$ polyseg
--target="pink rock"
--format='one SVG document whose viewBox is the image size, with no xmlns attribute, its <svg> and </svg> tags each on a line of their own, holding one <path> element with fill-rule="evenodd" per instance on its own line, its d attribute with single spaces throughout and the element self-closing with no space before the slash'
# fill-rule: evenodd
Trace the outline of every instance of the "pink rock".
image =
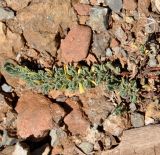
<svg viewBox="0 0 160 155">
<path fill-rule="evenodd" d="M 39 137 L 44 137 L 48 131 L 54 127 L 53 120 L 55 119 L 53 118 L 56 114 L 60 115 L 59 114 L 61 111 L 59 107 L 57 109 L 57 106 L 53 106 L 52 107 L 53 103 L 40 94 L 36 94 L 31 92 L 27 92 L 23 93 L 18 102 L 16 108 L 17 113 L 18 111 L 17 124 L 17 131 L 19 136 L 23 138 L 26 138 L 30 136 Z M 64 114 L 61 113 L 63 117 Z"/>
<path fill-rule="evenodd" d="M 90 124 L 85 118 L 82 113 L 79 109 L 75 109 L 77 110 L 70 111 L 72 112 L 70 113 L 65 117 L 64 121 L 66 125 L 67 125 L 69 130 L 73 135 L 77 135 L 84 136 L 87 134 L 87 129 L 89 129 L 90 125 Z"/>
<path fill-rule="evenodd" d="M 91 29 L 89 27 L 80 25 L 77 25 L 72 28 L 64 40 L 63 39 L 60 47 L 61 51 L 61 56 L 64 61 L 69 62 L 77 62 L 82 60 L 87 57 L 89 46 L 90 46 L 91 36 Z"/>
<path fill-rule="evenodd" d="M 73 5 L 74 8 L 78 14 L 82 16 L 86 16 L 90 14 L 89 13 L 92 7 L 89 5 L 77 3 L 78 4 Z"/>
</svg>

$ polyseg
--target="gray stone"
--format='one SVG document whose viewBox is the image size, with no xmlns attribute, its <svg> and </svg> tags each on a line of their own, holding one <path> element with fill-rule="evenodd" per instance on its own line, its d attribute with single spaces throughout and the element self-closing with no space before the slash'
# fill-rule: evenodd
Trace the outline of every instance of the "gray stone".
<svg viewBox="0 0 160 155">
<path fill-rule="evenodd" d="M 79 147 L 84 153 L 88 154 L 92 152 L 94 147 L 95 146 L 91 143 L 87 142 L 82 142 L 79 146 Z"/>
<path fill-rule="evenodd" d="M 2 7 L 0 7 L 0 21 L 1 21 L 14 18 L 14 16 L 15 16 L 13 11 L 9 9 L 5 9 Z"/>
<path fill-rule="evenodd" d="M 2 142 L 0 144 L 0 148 L 2 146 L 6 146 L 7 144 L 7 146 L 16 144 L 18 141 L 19 140 L 13 137 L 10 137 L 7 132 L 6 130 L 3 131 Z"/>
<path fill-rule="evenodd" d="M 150 57 L 148 63 L 149 66 L 152 67 L 156 67 L 158 62 L 157 61 L 155 57 L 153 56 L 154 57 Z"/>
<path fill-rule="evenodd" d="M 135 104 L 133 103 L 132 102 L 129 106 L 130 110 L 133 112 L 137 109 Z"/>
<path fill-rule="evenodd" d="M 125 41 L 127 37 L 125 33 L 121 27 L 117 27 L 114 33 L 115 37 L 121 42 L 123 42 L 124 39 Z"/>
<path fill-rule="evenodd" d="M 91 8 L 89 20 L 87 21 L 87 25 L 89 25 L 92 29 L 93 30 L 99 32 L 106 31 L 106 29 L 108 26 L 108 22 L 107 17 L 108 9 L 106 8 L 96 6 L 92 8 Z"/>
<path fill-rule="evenodd" d="M 105 33 L 101 33 L 97 34 L 95 33 L 94 32 L 93 37 L 92 52 L 97 56 L 99 57 L 100 56 L 106 56 L 106 50 L 109 46 L 110 34 L 109 36 L 108 32 L 103 32 Z"/>
<path fill-rule="evenodd" d="M 106 56 L 109 57 L 113 56 L 112 55 L 112 50 L 109 48 L 107 48 L 106 52 Z"/>
<path fill-rule="evenodd" d="M 11 93 L 13 90 L 13 88 L 9 85 L 5 84 L 4 83 L 1 87 L 3 91 L 7 93 Z"/>
<path fill-rule="evenodd" d="M 67 134 L 62 130 L 64 129 L 59 128 L 57 129 L 52 129 L 49 134 L 51 138 L 51 146 L 54 147 L 58 145 L 62 139 L 66 138 L 67 136 Z"/>
<path fill-rule="evenodd" d="M 144 116 L 141 114 L 137 113 L 133 113 L 132 115 L 131 113 L 131 123 L 133 126 L 134 127 L 140 127 L 144 126 Z"/>
<path fill-rule="evenodd" d="M 111 9 L 113 11 L 117 13 L 119 13 L 122 8 L 123 5 L 122 0 L 105 0 L 105 4 L 109 6 Z"/>
</svg>

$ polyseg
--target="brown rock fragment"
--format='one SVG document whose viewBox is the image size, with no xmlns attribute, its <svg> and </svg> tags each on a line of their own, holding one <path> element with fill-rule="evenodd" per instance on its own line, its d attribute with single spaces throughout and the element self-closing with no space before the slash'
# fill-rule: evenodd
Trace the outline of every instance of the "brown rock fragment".
<svg viewBox="0 0 160 155">
<path fill-rule="evenodd" d="M 127 10 L 134 11 L 137 7 L 137 2 L 134 0 L 123 0 L 123 8 Z"/>
<path fill-rule="evenodd" d="M 19 136 L 23 138 L 26 138 L 30 136 L 39 137 L 44 137 L 49 129 L 51 129 L 54 125 L 52 121 L 52 112 L 50 106 L 53 103 L 44 97 L 44 96 L 30 92 L 24 92 L 18 101 L 16 108 L 17 113 L 18 111 L 17 126 L 17 131 Z"/>
<path fill-rule="evenodd" d="M 85 136 L 87 134 L 87 130 L 90 126 L 90 124 L 85 118 L 82 112 L 78 109 L 71 111 L 64 119 L 65 124 L 68 126 L 68 130 L 74 135 L 78 135 Z"/>
<path fill-rule="evenodd" d="M 92 6 L 84 4 L 78 3 L 74 5 L 73 6 L 75 10 L 76 10 L 78 14 L 82 16 L 86 16 L 89 15 L 89 14 L 91 7 Z"/>
<path fill-rule="evenodd" d="M 159 146 L 160 148 L 160 129 L 159 131 L 160 125 L 155 125 L 153 126 L 148 126 L 140 128 L 133 129 L 125 131 L 124 131 L 120 145 L 114 149 L 103 152 L 102 155 L 159 155 L 160 151 Z"/>
<path fill-rule="evenodd" d="M 28 5 L 31 0 L 19 0 L 21 1 L 17 0 L 6 0 L 8 6 L 12 8 L 12 9 L 17 11 L 21 9 L 22 9 Z"/>
<path fill-rule="evenodd" d="M 89 47 L 90 46 L 91 36 L 91 29 L 89 27 L 80 25 L 78 25 L 73 27 L 72 27 L 70 31 L 64 40 L 62 40 L 60 48 L 61 48 L 61 55 L 64 60 L 68 62 L 77 62 L 82 60 L 87 56 Z"/>
</svg>

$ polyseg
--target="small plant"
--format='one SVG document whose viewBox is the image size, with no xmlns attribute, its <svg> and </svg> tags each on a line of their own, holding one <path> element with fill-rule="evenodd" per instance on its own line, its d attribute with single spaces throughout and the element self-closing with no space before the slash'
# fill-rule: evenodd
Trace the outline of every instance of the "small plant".
<svg viewBox="0 0 160 155">
<path fill-rule="evenodd" d="M 106 86 L 108 90 L 113 91 L 118 91 L 123 99 L 129 99 L 129 101 L 135 103 L 137 99 L 137 94 L 138 90 L 137 88 L 136 81 L 132 80 L 130 81 L 120 76 L 120 68 L 118 67 L 114 67 L 111 62 L 107 62 L 103 64 L 94 64 L 90 67 L 86 66 L 79 66 L 75 67 L 71 65 L 65 65 L 62 67 L 56 67 L 52 70 L 47 69 L 45 70 L 39 70 L 36 72 L 31 70 L 26 67 L 25 67 L 18 65 L 14 65 L 8 62 L 4 65 L 4 69 L 10 74 L 14 76 L 17 76 L 25 80 L 28 85 L 35 88 L 39 90 L 44 94 L 48 94 L 50 90 L 54 89 L 59 90 L 66 90 L 74 91 L 79 89 L 80 93 L 84 93 L 85 89 L 94 87 L 98 85 L 103 82 L 106 83 Z"/>
</svg>

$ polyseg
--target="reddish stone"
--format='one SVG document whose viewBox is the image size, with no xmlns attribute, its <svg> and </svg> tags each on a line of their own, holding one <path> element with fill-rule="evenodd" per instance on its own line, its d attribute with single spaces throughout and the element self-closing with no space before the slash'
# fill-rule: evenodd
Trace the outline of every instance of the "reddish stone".
<svg viewBox="0 0 160 155">
<path fill-rule="evenodd" d="M 77 3 L 78 4 L 73 5 L 74 8 L 78 14 L 78 15 L 82 15 L 83 16 L 84 15 L 85 16 L 89 15 L 89 13 L 92 7 L 89 5 Z"/>
<path fill-rule="evenodd" d="M 77 25 L 72 28 L 64 40 L 63 39 L 60 47 L 61 49 L 61 55 L 63 60 L 64 58 L 64 61 L 71 62 L 77 62 L 82 60 L 87 56 L 89 47 L 90 46 L 91 36 L 91 29 L 89 27 L 80 25 Z"/>
<path fill-rule="evenodd" d="M 70 132 L 74 135 L 78 135 L 85 136 L 87 133 L 87 129 L 89 129 L 90 124 L 85 118 L 80 110 L 76 109 L 77 110 L 70 111 L 72 112 L 68 114 L 64 119 L 65 124 L 67 125 Z"/>
<path fill-rule="evenodd" d="M 119 42 L 115 39 L 114 38 L 111 40 L 110 47 L 113 48 L 119 46 Z"/>
<path fill-rule="evenodd" d="M 137 2 L 133 0 L 123 0 L 123 7 L 124 9 L 132 11 L 136 9 L 137 7 Z"/>
<path fill-rule="evenodd" d="M 60 114 L 62 118 L 62 116 L 65 114 L 61 111 L 61 108 L 56 105 L 55 105 L 49 100 L 43 96 L 39 94 L 37 94 L 30 92 L 24 92 L 18 101 L 16 108 L 17 113 L 18 111 L 17 126 L 17 131 L 19 136 L 23 138 L 26 138 L 30 136 L 39 137 L 44 137 L 48 131 L 54 127 L 53 120 L 55 119 L 55 121 L 59 118 Z M 57 116 L 54 119 L 53 117 Z"/>
</svg>

